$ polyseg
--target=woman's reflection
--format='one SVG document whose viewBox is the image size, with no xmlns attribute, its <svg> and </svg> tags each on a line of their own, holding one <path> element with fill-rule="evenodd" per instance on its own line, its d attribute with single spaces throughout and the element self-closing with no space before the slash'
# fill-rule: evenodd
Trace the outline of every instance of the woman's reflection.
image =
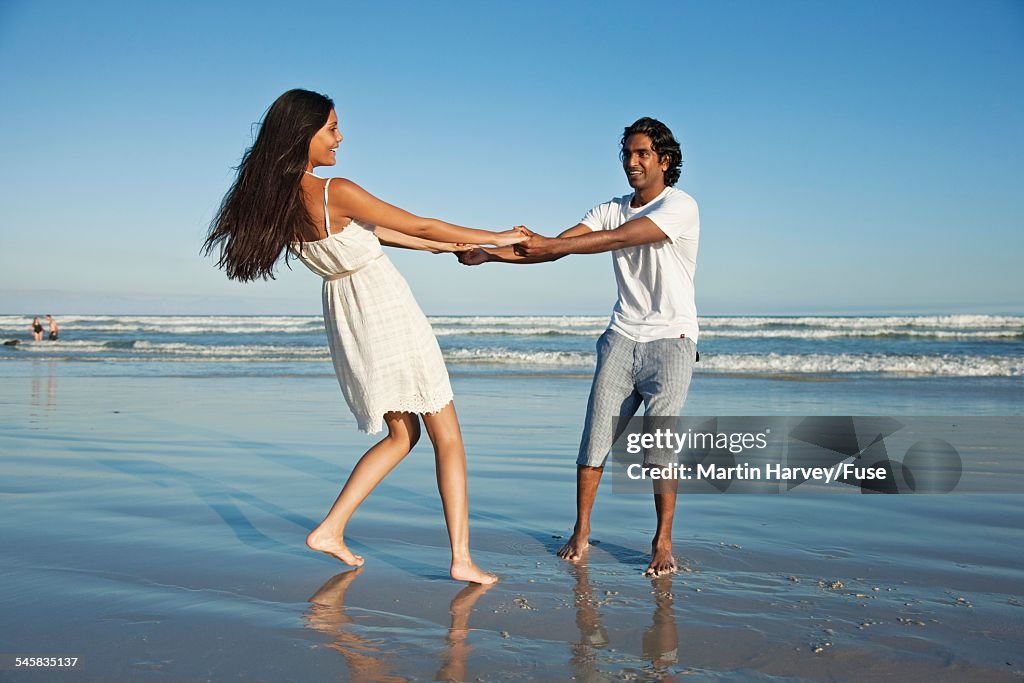
<svg viewBox="0 0 1024 683">
<path fill-rule="evenodd" d="M 473 648 L 465 641 L 470 631 L 469 622 L 471 612 L 478 599 L 494 585 L 470 584 L 455 595 L 450 604 L 449 609 L 451 620 L 447 638 L 447 647 L 442 660 L 442 664 L 435 677 L 439 681 L 464 681 L 466 673 L 466 659 Z"/>
<path fill-rule="evenodd" d="M 351 682 L 378 681 L 386 683 L 404 682 L 406 678 L 390 673 L 393 665 L 381 650 L 380 643 L 363 638 L 347 626 L 352 620 L 345 612 L 344 601 L 346 592 L 356 577 L 363 571 L 361 567 L 336 575 L 327 581 L 309 600 L 311 605 L 305 616 L 308 627 L 328 635 L 333 640 L 325 645 L 336 651 L 344 657 L 348 666 Z"/>
<path fill-rule="evenodd" d="M 392 672 L 394 665 L 386 650 L 386 645 L 362 637 L 350 625 L 353 620 L 345 613 L 345 594 L 355 578 L 364 570 L 358 568 L 333 576 L 309 600 L 311 605 L 305 616 L 308 627 L 326 634 L 333 639 L 325 645 L 343 656 L 349 668 L 349 678 L 353 681 L 380 681 L 386 683 L 408 680 Z M 441 666 L 436 675 L 435 680 L 456 681 L 465 680 L 466 660 L 473 648 L 468 642 L 470 616 L 477 601 L 492 585 L 470 584 L 456 594 L 449 605 L 450 625 L 447 634 L 447 646 L 442 655 Z"/>
</svg>

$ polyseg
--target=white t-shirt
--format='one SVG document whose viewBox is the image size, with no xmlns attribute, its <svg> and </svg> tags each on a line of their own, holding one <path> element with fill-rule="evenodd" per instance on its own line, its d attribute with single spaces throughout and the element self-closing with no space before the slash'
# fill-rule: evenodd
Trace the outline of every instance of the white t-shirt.
<svg viewBox="0 0 1024 683">
<path fill-rule="evenodd" d="M 668 239 L 649 244 L 614 250 L 612 254 L 618 289 L 618 299 L 611 315 L 610 328 L 635 341 L 642 342 L 684 336 L 697 342 L 699 333 L 695 303 L 694 282 L 699 236 L 699 217 L 697 204 L 690 195 L 672 187 L 667 188 L 656 198 L 640 208 L 631 208 L 632 193 L 598 205 L 584 216 L 580 222 L 593 230 L 613 230 L 633 219 L 647 217 L 663 231 Z"/>
</svg>

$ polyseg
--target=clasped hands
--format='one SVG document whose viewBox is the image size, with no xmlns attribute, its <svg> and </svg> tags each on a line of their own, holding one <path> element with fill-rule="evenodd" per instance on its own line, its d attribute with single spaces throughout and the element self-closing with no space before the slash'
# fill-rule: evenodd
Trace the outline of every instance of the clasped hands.
<svg viewBox="0 0 1024 683">
<path fill-rule="evenodd" d="M 514 228 L 500 232 L 494 233 L 494 238 L 489 244 L 495 247 L 503 247 L 515 245 L 530 238 L 534 234 L 523 226 L 515 226 Z M 436 243 L 429 249 L 434 253 L 455 253 L 460 256 L 469 252 L 478 251 L 483 252 L 478 244 L 460 243 Z"/>
<path fill-rule="evenodd" d="M 512 230 L 500 234 L 504 236 L 515 231 L 520 236 L 515 242 L 502 240 L 502 243 L 497 246 L 512 246 L 514 253 L 521 257 L 534 257 L 551 255 L 553 251 L 552 246 L 557 242 L 557 238 L 549 238 L 535 233 L 524 226 L 517 226 Z M 456 254 L 460 262 L 464 265 L 479 265 L 489 260 L 489 255 L 484 249 L 477 247 L 473 247 L 463 250 L 458 250 Z"/>
</svg>

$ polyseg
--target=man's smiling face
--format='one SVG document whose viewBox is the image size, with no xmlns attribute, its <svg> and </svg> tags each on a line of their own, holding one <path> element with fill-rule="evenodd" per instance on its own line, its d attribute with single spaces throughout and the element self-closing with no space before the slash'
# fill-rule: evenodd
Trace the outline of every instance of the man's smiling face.
<svg viewBox="0 0 1024 683">
<path fill-rule="evenodd" d="M 660 160 L 658 153 L 654 151 L 652 142 L 648 134 L 636 133 L 628 137 L 624 142 L 621 153 L 623 168 L 626 174 L 629 185 L 638 192 L 659 186 L 664 187 L 664 176 L 669 164 L 669 159 Z"/>
</svg>

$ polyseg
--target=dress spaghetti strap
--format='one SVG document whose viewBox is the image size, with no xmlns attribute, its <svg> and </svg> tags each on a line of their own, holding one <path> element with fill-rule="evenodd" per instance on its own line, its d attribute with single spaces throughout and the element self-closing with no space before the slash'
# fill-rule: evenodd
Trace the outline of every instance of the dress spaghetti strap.
<svg viewBox="0 0 1024 683">
<path fill-rule="evenodd" d="M 328 204 L 328 189 L 332 178 L 328 178 L 324 186 L 324 205 L 325 225 L 325 229 L 327 236 L 330 236 L 330 218 Z"/>
</svg>

